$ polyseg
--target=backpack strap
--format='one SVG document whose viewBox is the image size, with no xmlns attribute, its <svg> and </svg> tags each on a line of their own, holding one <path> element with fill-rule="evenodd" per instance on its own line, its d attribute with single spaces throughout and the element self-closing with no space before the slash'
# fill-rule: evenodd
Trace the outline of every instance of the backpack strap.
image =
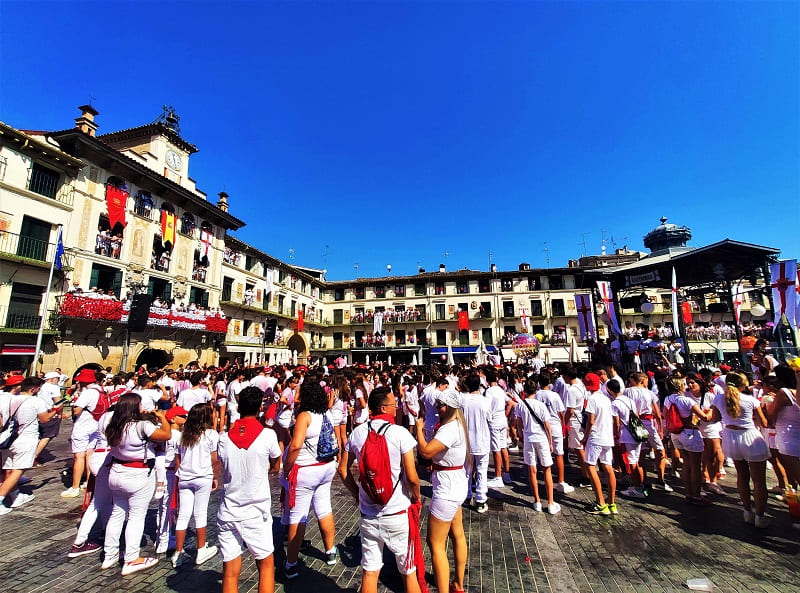
<svg viewBox="0 0 800 593">
<path fill-rule="evenodd" d="M 392 497 L 402 479 L 403 475 L 403 467 L 401 462 L 398 478 L 393 487 L 391 495 L 388 497 L 390 501 Z M 385 424 L 374 431 L 377 434 L 385 437 L 385 434 L 392 425 L 390 422 L 385 422 Z M 369 430 L 373 430 L 372 428 L 371 421 L 368 421 Z M 387 448 L 387 455 L 388 453 L 388 446 Z"/>
<path fill-rule="evenodd" d="M 532 416 L 546 433 L 547 431 L 542 420 L 537 416 L 528 402 L 526 398 L 522 398 L 522 400 Z"/>
</svg>

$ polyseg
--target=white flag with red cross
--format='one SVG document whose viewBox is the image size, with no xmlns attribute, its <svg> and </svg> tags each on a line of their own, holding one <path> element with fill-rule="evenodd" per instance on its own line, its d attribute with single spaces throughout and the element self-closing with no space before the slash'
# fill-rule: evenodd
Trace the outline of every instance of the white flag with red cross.
<svg viewBox="0 0 800 593">
<path fill-rule="evenodd" d="M 776 328 L 780 325 L 781 318 L 785 315 L 792 328 L 796 327 L 797 291 L 798 274 L 796 260 L 784 260 L 770 265 L 770 285 L 772 290 L 775 313 L 774 323 Z"/>
</svg>

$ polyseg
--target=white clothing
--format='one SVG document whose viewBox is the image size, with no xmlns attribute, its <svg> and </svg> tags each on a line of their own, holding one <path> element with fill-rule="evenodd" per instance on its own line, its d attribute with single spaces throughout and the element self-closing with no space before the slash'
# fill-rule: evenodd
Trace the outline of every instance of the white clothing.
<svg viewBox="0 0 800 593">
<path fill-rule="evenodd" d="M 784 388 L 780 391 L 789 399 L 789 405 L 781 408 L 775 422 L 775 429 L 776 433 L 775 438 L 777 448 L 781 454 L 797 457 L 800 457 L 800 408 L 795 395 L 788 389 Z"/>
<path fill-rule="evenodd" d="M 491 415 L 489 400 L 485 397 L 477 393 L 462 393 L 461 396 L 463 414 L 467 427 L 467 431 L 469 439 L 470 453 L 476 456 L 484 455 L 490 453 L 490 431 L 489 426 Z"/>
<path fill-rule="evenodd" d="M 613 423 L 611 403 L 601 392 L 597 391 L 590 394 L 586 404 L 585 413 L 593 415 L 594 419 L 591 430 L 588 436 L 586 447 L 588 452 L 590 446 L 612 447 L 614 445 L 613 430 Z"/>
<path fill-rule="evenodd" d="M 433 383 L 423 390 L 420 400 L 424 406 L 424 425 L 423 429 L 426 437 L 429 441 L 433 434 L 435 425 L 439 422 L 438 412 L 436 408 L 436 402 L 439 391 Z"/>
<path fill-rule="evenodd" d="M 55 402 L 61 399 L 61 390 L 57 385 L 47 382 L 42 384 L 40 389 L 37 394 L 37 397 L 41 399 L 46 405 L 48 410 L 52 409 Z"/>
<path fill-rule="evenodd" d="M 549 412 L 545 404 L 533 397 L 529 397 L 515 407 L 515 415 L 522 423 L 523 436 L 526 443 L 547 443 L 549 451 L 550 441 L 542 424 L 549 423 Z M 531 414 L 535 414 L 536 418 Z"/>
<path fill-rule="evenodd" d="M 634 404 L 628 396 L 621 394 L 613 400 L 611 405 L 612 411 L 612 416 L 619 418 L 621 427 L 619 439 L 620 444 L 631 445 L 636 445 L 640 443 L 629 433 L 628 426 L 630 420 L 630 412 L 633 411 Z M 632 461 L 630 463 L 636 463 Z"/>
<path fill-rule="evenodd" d="M 180 482 L 202 478 L 213 479 L 212 453 L 217 451 L 219 440 L 219 433 L 212 429 L 207 429 L 201 434 L 197 443 L 190 447 L 179 444 L 178 454 L 180 455 L 180 462 L 176 474 Z"/>
<path fill-rule="evenodd" d="M 133 392 L 140 395 L 141 399 L 141 407 L 143 411 L 153 411 L 163 396 L 163 394 L 160 389 L 138 389 Z"/>
<path fill-rule="evenodd" d="M 193 406 L 211 401 L 211 394 L 207 389 L 199 388 L 184 389 L 186 390 L 181 391 L 177 399 L 177 405 L 183 407 L 188 412 Z"/>
<path fill-rule="evenodd" d="M 459 421 L 452 420 L 439 427 L 433 438 L 445 445 L 446 449 L 432 458 L 433 464 L 445 467 L 451 467 L 464 466 L 466 462 L 467 446 L 464 430 Z M 432 500 L 441 499 L 456 502 L 460 505 L 466 498 L 468 489 L 465 471 L 457 470 L 438 470 L 434 468 L 432 475 Z"/>
<path fill-rule="evenodd" d="M 584 386 L 580 383 L 569 385 L 566 392 L 565 407 L 573 410 L 568 422 L 571 428 L 577 432 L 581 431 L 581 426 L 583 418 L 583 412 L 588 395 Z"/>
<path fill-rule="evenodd" d="M 740 413 L 738 417 L 734 418 L 727 411 L 725 403 L 725 394 L 716 395 L 712 404 L 719 412 L 722 418 L 722 421 L 725 426 L 737 426 L 747 430 L 756 428 L 753 418 L 754 410 L 760 406 L 760 402 L 752 396 L 741 392 L 739 396 L 740 409 Z"/>
<path fill-rule="evenodd" d="M 506 400 L 506 395 L 503 389 L 496 385 L 491 385 L 486 391 L 484 396 L 489 399 L 490 405 L 491 417 L 490 424 L 493 429 L 507 428 L 507 419 L 505 414 Z"/>
<path fill-rule="evenodd" d="M 116 459 L 126 462 L 143 461 L 155 458 L 155 454 L 149 442 L 148 437 L 156 431 L 157 427 L 150 421 L 129 422 L 124 428 L 121 439 L 119 444 L 110 448 L 111 456 Z"/>
</svg>

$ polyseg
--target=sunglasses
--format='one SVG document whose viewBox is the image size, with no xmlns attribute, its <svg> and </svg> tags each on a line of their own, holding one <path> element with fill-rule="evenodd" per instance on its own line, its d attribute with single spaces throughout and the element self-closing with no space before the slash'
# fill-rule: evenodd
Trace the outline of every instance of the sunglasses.
<svg viewBox="0 0 800 593">
<path fill-rule="evenodd" d="M 437 401 L 436 404 L 436 406 L 437 408 L 442 407 L 446 407 L 447 405 L 447 404 L 441 401 Z"/>
</svg>

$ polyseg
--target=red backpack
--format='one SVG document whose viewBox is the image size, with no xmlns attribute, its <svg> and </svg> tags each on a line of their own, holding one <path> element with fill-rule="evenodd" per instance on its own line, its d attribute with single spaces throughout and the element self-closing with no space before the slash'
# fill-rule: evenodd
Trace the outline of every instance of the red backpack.
<svg viewBox="0 0 800 593">
<path fill-rule="evenodd" d="M 89 412 L 96 421 L 99 421 L 103 414 L 108 411 L 112 403 L 110 394 L 109 394 L 102 389 L 96 389 L 100 394 L 94 408 Z"/>
<path fill-rule="evenodd" d="M 377 430 L 373 430 L 369 421 L 367 438 L 361 450 L 359 461 L 359 480 L 363 489 L 374 504 L 382 506 L 386 505 L 391 498 L 400 480 L 392 484 L 391 464 L 386 441 L 385 434 L 391 424 L 387 422 Z"/>
<path fill-rule="evenodd" d="M 666 408 L 665 421 L 667 431 L 672 434 L 680 434 L 685 428 L 683 420 L 679 414 L 677 405 L 673 402 L 670 406 Z"/>
</svg>

